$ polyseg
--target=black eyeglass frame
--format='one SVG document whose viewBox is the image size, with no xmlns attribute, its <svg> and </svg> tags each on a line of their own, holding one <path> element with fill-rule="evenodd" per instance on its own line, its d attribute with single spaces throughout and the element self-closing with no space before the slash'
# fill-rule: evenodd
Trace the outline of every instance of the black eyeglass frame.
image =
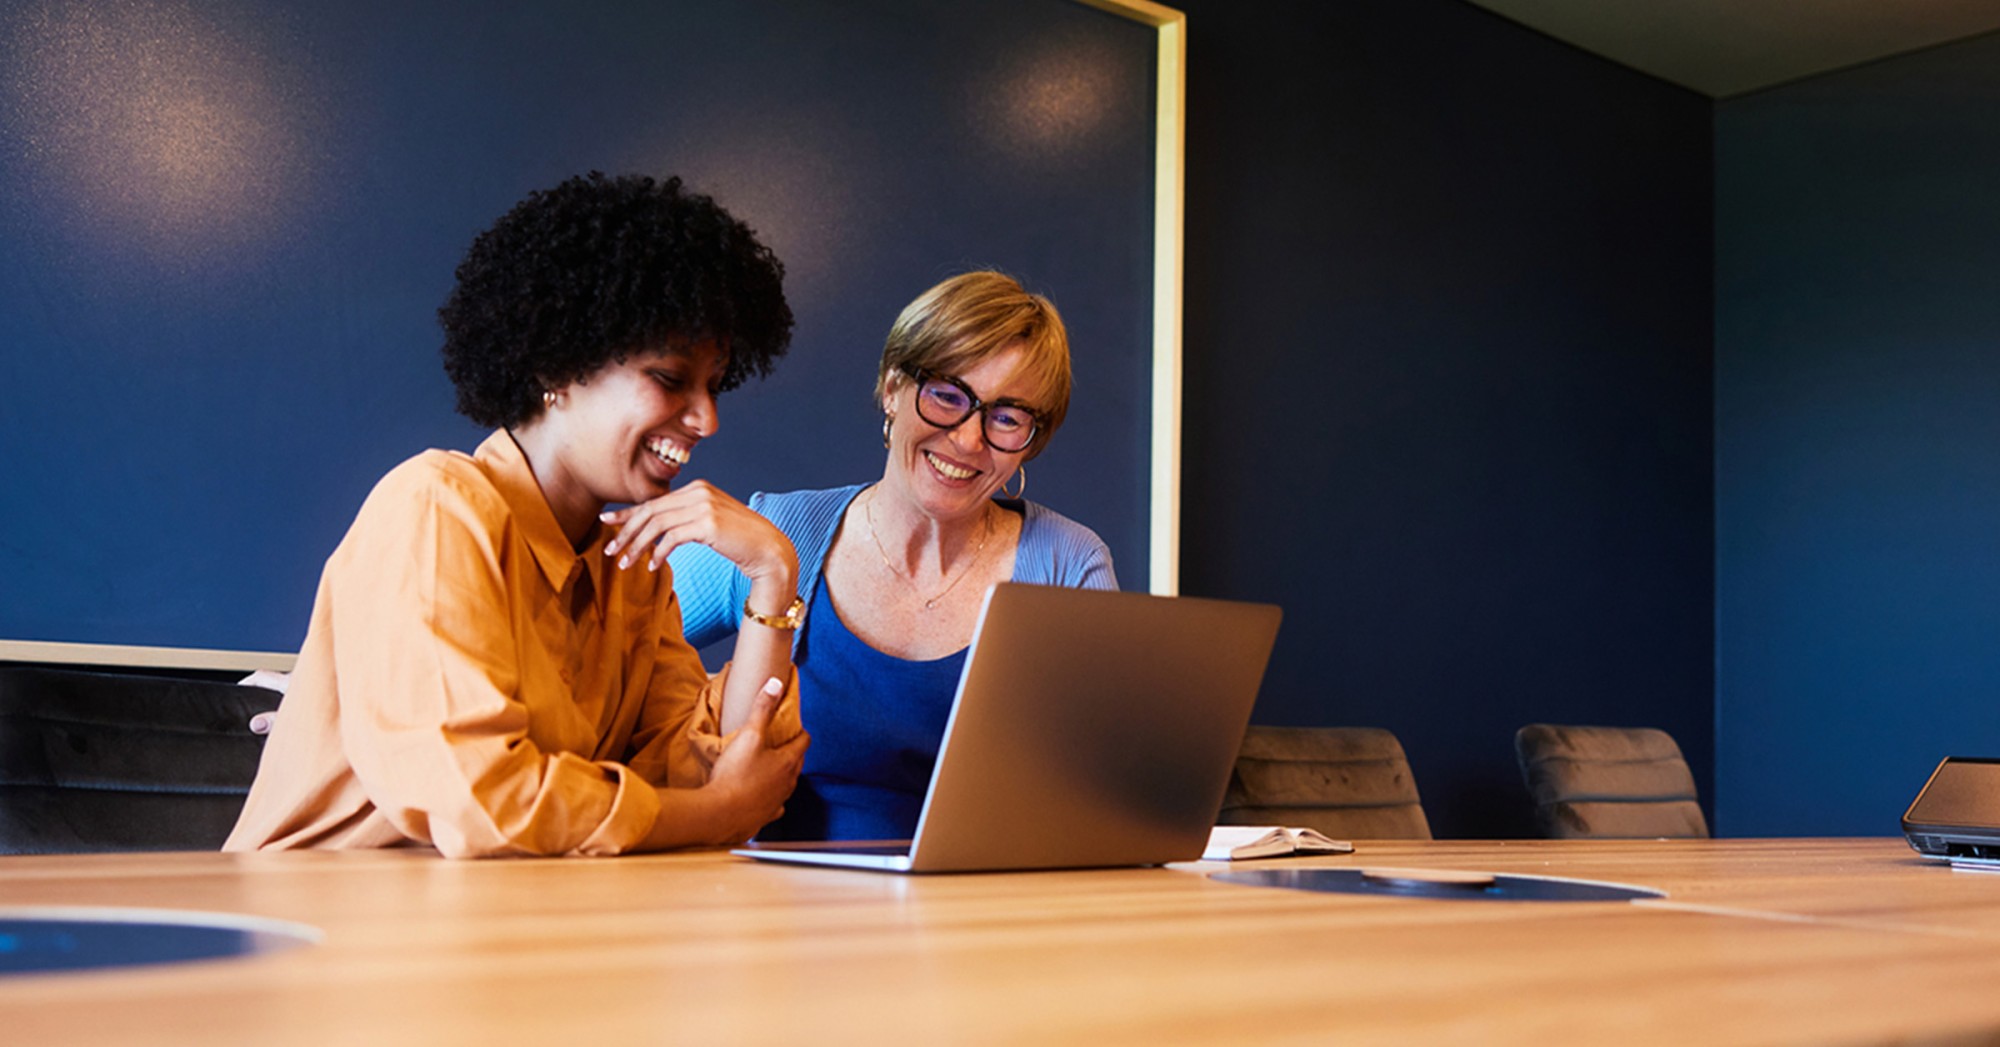
<svg viewBox="0 0 2000 1047">
<path fill-rule="evenodd" d="M 981 435 L 988 445 L 1005 453 L 1020 453 L 1029 449 L 1041 431 L 1043 420 L 1039 411 L 1015 399 L 1002 398 L 989 402 L 981 400 L 963 381 L 955 376 L 905 364 L 898 367 L 898 371 L 913 381 L 918 417 L 927 424 L 940 429 L 954 429 L 977 412 L 981 417 Z M 955 388 L 966 397 L 969 406 L 965 412 L 949 422 L 940 422 L 925 414 L 922 387 L 930 381 L 942 382 Z M 1032 422 L 1019 447 L 1009 448 L 994 440 L 990 430 L 991 416 L 987 409 L 992 407 L 1006 407 L 1026 413 Z"/>
</svg>

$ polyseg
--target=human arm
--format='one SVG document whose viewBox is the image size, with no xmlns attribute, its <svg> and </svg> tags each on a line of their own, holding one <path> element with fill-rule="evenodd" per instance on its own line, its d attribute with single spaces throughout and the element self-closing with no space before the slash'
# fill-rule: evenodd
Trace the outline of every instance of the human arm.
<svg viewBox="0 0 2000 1047">
<path fill-rule="evenodd" d="M 706 481 L 697 481 L 641 504 L 604 513 L 601 520 L 620 529 L 605 550 L 624 569 L 657 570 L 677 548 L 687 545 L 705 546 L 735 566 L 748 582 L 746 603 L 733 612 L 741 617 L 746 609 L 772 618 L 783 617 L 796 599 L 798 559 L 791 542 L 772 522 Z M 719 730 L 730 735 L 746 723 L 758 692 L 768 678 L 790 681 L 792 631 L 743 616 L 738 630 L 730 674 L 721 694 Z M 705 619 L 717 613 L 704 607 Z"/>
<path fill-rule="evenodd" d="M 735 666 L 728 663 L 713 677 L 705 670 L 695 650 L 682 636 L 676 595 L 664 587 L 652 608 L 656 619 L 649 627 L 655 641 L 640 659 L 646 675 L 644 700 L 627 746 L 629 766 L 658 786 L 687 790 L 699 788 L 715 779 L 727 753 L 748 726 L 727 737 L 720 728 L 722 695 L 731 689 Z M 782 746 L 803 734 L 795 673 L 789 684 L 767 677 L 760 690 L 775 692 L 777 698 L 770 716 L 751 716 L 766 746 Z M 753 709 L 763 701 L 761 695 L 753 700 Z"/>
<path fill-rule="evenodd" d="M 742 608 L 749 595 L 749 582 L 732 562 L 712 549 L 699 544 L 684 544 L 674 549 L 668 558 L 675 594 L 680 603 L 684 635 L 692 646 L 699 649 L 735 636 L 742 621 Z"/>
<path fill-rule="evenodd" d="M 1118 587 L 1110 549 L 1093 530 L 1038 503 L 1029 503 L 1022 538 L 1022 562 L 1015 576 L 1019 581 L 1079 588 L 1114 590 Z"/>
<path fill-rule="evenodd" d="M 785 696 L 785 689 L 774 677 L 757 694 L 746 722 L 724 746 L 704 785 L 693 789 L 664 787 L 659 789 L 660 808 L 655 824 L 638 849 L 654 850 L 678 847 L 739 843 L 782 814 L 783 804 L 795 786 L 808 741 L 804 733 L 795 731 L 789 741 L 772 745 L 771 723 Z"/>
<path fill-rule="evenodd" d="M 1067 566 L 1069 575 L 1074 580 L 1069 583 L 1077 588 L 1115 590 L 1118 586 L 1109 549 L 1100 540 L 1082 558 Z"/>
</svg>

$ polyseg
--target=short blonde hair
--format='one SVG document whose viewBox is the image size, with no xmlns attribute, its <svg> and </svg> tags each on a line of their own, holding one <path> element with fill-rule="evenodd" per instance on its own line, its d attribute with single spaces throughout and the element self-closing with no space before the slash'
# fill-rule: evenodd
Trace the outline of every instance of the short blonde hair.
<svg viewBox="0 0 2000 1047">
<path fill-rule="evenodd" d="M 1072 388 L 1071 364 L 1066 330 L 1055 305 L 1043 296 L 1028 292 L 1013 278 L 997 271 L 982 270 L 951 277 L 924 292 L 903 309 L 891 329 L 879 364 L 875 395 L 878 407 L 905 378 L 903 368 L 958 375 L 990 357 L 1017 347 L 1023 351 L 1022 366 L 1036 389 L 1029 405 L 1041 420 L 1027 453 L 1029 459 L 1039 454 L 1065 419 Z"/>
</svg>

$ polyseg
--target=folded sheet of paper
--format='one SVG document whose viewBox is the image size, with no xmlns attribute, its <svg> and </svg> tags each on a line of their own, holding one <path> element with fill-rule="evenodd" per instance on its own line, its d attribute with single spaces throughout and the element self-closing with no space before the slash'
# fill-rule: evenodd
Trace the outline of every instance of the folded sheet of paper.
<svg viewBox="0 0 2000 1047">
<path fill-rule="evenodd" d="M 1351 853 L 1354 849 L 1352 843 L 1332 839 L 1312 829 L 1271 826 L 1231 826 L 1214 826 L 1207 846 L 1202 856 L 1203 860 L 1239 860 L 1290 855 L 1318 855 Z"/>
<path fill-rule="evenodd" d="M 289 685 L 291 673 L 264 669 L 259 669 L 237 681 L 239 685 L 261 687 L 279 692 L 281 695 L 286 693 Z"/>
</svg>

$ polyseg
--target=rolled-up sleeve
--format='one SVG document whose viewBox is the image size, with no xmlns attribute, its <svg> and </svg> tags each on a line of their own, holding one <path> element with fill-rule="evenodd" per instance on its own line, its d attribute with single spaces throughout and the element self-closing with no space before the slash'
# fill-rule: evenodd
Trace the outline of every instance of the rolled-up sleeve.
<svg viewBox="0 0 2000 1047">
<path fill-rule="evenodd" d="M 661 733 L 634 762 L 635 767 L 664 767 L 668 784 L 674 787 L 697 787 L 706 782 L 716 762 L 738 732 L 723 734 L 720 730 L 722 698 L 732 668 L 726 664 L 700 691 L 700 699 L 684 731 L 676 738 Z M 768 745 L 783 745 L 803 733 L 796 672 L 773 715 L 765 740 Z"/>
</svg>

